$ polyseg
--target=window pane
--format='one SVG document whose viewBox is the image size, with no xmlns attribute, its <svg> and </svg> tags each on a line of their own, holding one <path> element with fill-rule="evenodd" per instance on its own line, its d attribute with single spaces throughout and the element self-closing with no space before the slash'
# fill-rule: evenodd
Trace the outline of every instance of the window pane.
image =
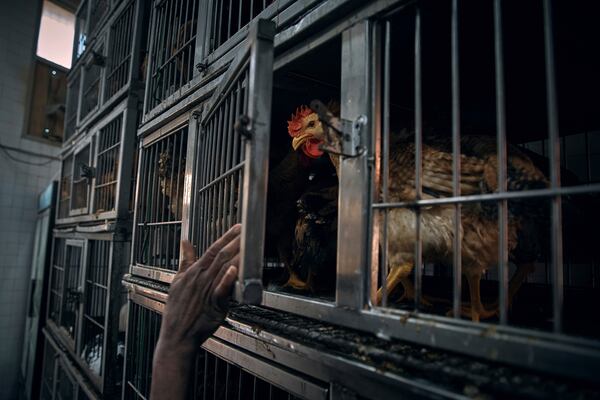
<svg viewBox="0 0 600 400">
<path fill-rule="evenodd" d="M 44 0 L 38 40 L 37 55 L 43 58 L 70 69 L 72 58 L 72 48 L 75 22 L 75 18 L 74 14 L 47 0 Z"/>
</svg>

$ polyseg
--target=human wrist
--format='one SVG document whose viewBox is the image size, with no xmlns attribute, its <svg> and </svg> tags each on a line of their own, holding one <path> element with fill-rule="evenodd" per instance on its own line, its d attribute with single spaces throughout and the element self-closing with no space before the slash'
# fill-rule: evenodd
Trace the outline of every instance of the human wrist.
<svg viewBox="0 0 600 400">
<path fill-rule="evenodd" d="M 176 365 L 179 367 L 183 367 L 189 364 L 193 363 L 198 350 L 197 345 L 188 341 L 177 341 L 167 338 L 159 337 L 156 347 L 154 357 L 155 362 L 159 362 L 162 364 L 166 363 L 169 365 Z"/>
</svg>

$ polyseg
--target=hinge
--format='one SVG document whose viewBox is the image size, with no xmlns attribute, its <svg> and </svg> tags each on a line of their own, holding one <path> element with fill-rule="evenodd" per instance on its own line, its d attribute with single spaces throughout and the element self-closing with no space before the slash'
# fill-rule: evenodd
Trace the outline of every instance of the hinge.
<svg viewBox="0 0 600 400">
<path fill-rule="evenodd" d="M 366 153 L 366 148 L 361 143 L 361 132 L 364 126 L 366 126 L 368 120 L 366 115 L 360 115 L 353 121 L 342 119 L 333 115 L 333 113 L 319 100 L 313 100 L 310 104 L 311 109 L 317 113 L 324 127 L 326 140 L 320 147 L 324 151 L 333 154 L 340 155 L 346 157 L 357 157 Z"/>
</svg>

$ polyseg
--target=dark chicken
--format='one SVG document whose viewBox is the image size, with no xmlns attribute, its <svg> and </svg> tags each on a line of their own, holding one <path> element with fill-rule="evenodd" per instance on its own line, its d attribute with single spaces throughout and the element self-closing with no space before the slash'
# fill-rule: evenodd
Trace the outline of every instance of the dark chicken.
<svg viewBox="0 0 600 400">
<path fill-rule="evenodd" d="M 288 124 L 288 131 L 293 138 L 292 143 L 293 148 L 269 173 L 268 189 L 267 242 L 273 246 L 279 259 L 287 268 L 289 277 L 284 286 L 297 290 L 311 290 L 305 280 L 299 278 L 299 263 L 302 257 L 299 253 L 299 248 L 295 242 L 295 226 L 306 217 L 299 209 L 297 203 L 305 193 L 320 191 L 323 187 L 330 187 L 337 184 L 337 179 L 330 162 L 316 146 L 312 146 L 309 142 L 304 142 L 300 145 L 296 145 L 294 133 L 300 131 L 312 132 L 318 121 L 315 117 L 307 121 L 306 116 L 312 114 L 311 109 L 305 108 L 293 113 Z"/>
<path fill-rule="evenodd" d="M 497 310 L 487 310 L 482 304 L 480 294 L 480 280 L 485 270 L 496 264 L 498 259 L 498 229 L 497 208 L 494 203 L 468 203 L 463 206 L 461 215 L 462 255 L 462 270 L 469 284 L 471 307 L 463 307 L 463 313 L 470 316 L 475 321 L 495 315 Z M 416 212 L 410 208 L 393 208 L 388 211 L 388 247 L 389 273 L 386 284 L 387 293 L 391 294 L 400 284 L 405 288 L 402 298 L 414 298 L 414 289 L 409 276 L 414 267 L 414 243 L 416 236 Z M 471 195 L 496 192 L 498 188 L 497 177 L 497 157 L 494 137 L 483 136 L 463 136 L 461 140 L 461 169 L 460 186 L 462 195 Z M 420 217 L 423 261 L 448 265 L 452 265 L 453 222 L 454 210 L 452 206 L 421 207 Z M 450 138 L 430 136 L 424 138 L 422 150 L 422 183 L 423 199 L 452 196 L 452 150 Z M 530 257 L 526 260 L 517 260 L 518 253 L 529 247 L 526 242 L 537 240 L 535 227 L 542 213 L 534 212 L 521 201 L 510 201 L 509 206 L 507 245 L 511 259 L 520 262 L 518 271 L 510 282 L 509 297 L 513 296 L 532 266 Z M 390 146 L 389 181 L 389 202 L 415 201 L 415 147 L 412 135 L 392 135 Z M 545 188 L 548 180 L 529 158 L 515 147 L 508 146 L 508 191 Z M 314 112 L 303 117 L 308 121 L 316 121 L 311 132 L 300 132 L 295 138 L 295 147 L 308 143 L 313 148 L 325 142 L 331 147 L 340 148 L 340 137 L 319 120 Z M 339 172 L 339 156 L 330 154 L 331 160 Z M 334 119 L 336 113 L 328 112 L 327 119 Z M 381 301 L 382 293 L 381 287 L 376 297 Z"/>
<path fill-rule="evenodd" d="M 295 228 L 295 235 L 293 243 L 290 269 L 294 272 L 301 282 L 305 282 L 305 289 L 317 292 L 331 291 L 335 284 L 335 268 L 337 244 L 337 210 L 338 186 L 337 185 L 304 194 L 298 201 L 298 217 Z"/>
</svg>

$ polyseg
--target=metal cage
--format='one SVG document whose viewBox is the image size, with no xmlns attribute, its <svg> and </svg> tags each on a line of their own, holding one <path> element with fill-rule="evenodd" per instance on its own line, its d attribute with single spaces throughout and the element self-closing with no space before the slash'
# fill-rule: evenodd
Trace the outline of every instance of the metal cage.
<svg viewBox="0 0 600 400">
<path fill-rule="evenodd" d="M 100 129 L 96 141 L 97 148 L 96 153 L 96 162 L 93 209 L 94 213 L 100 213 L 114 210 L 116 203 L 116 194 L 118 179 L 121 140 L 122 136 L 123 114 L 119 116 Z"/>
<path fill-rule="evenodd" d="M 262 0 L 250 1 L 231 0 L 227 1 L 207 1 L 205 5 L 207 12 L 206 30 L 204 40 L 205 57 L 214 51 L 247 25 L 271 4 L 276 2 L 273 0 Z"/>
<path fill-rule="evenodd" d="M 104 43 L 97 43 L 84 60 L 84 64 L 82 67 L 82 78 L 79 120 L 80 123 L 86 119 L 86 117 L 98 109 L 102 98 L 102 92 L 103 86 L 101 82 L 106 60 Z"/>
<path fill-rule="evenodd" d="M 57 206 L 58 208 L 57 218 L 65 218 L 69 216 L 71 196 L 71 184 L 72 178 L 73 158 L 72 154 L 63 159 L 61 169 L 60 192 L 59 190 Z"/>
<path fill-rule="evenodd" d="M 125 378 L 123 394 L 123 399 L 148 399 L 150 396 L 150 390 L 152 370 L 152 357 L 159 335 L 162 318 L 161 314 L 155 312 L 151 309 L 130 301 L 129 304 L 129 319 L 127 333 L 127 345 Z"/>
<path fill-rule="evenodd" d="M 131 69 L 133 56 L 132 49 L 134 46 L 133 39 L 136 20 L 136 1 L 130 1 L 126 7 L 112 22 L 110 26 L 108 41 L 108 46 L 107 65 L 105 81 L 104 102 L 108 101 L 114 96 L 118 94 L 131 80 Z"/>
<path fill-rule="evenodd" d="M 89 14 L 88 30 L 91 36 L 93 36 L 99 28 L 100 28 L 104 18 L 109 13 L 110 7 L 110 0 L 89 0 L 90 5 L 89 8 L 90 9 Z"/>
<path fill-rule="evenodd" d="M 73 75 L 69 76 L 69 81 L 67 87 L 67 97 L 65 115 L 65 119 L 64 142 L 66 142 L 75 135 L 77 123 L 78 109 L 80 86 L 80 69 L 77 69 Z"/>
<path fill-rule="evenodd" d="M 87 172 L 92 164 L 92 144 L 90 140 L 84 142 L 83 146 L 74 152 L 74 156 L 71 189 L 71 198 L 70 211 L 69 215 L 74 215 L 87 214 L 89 211 L 89 207 L 91 179 Z"/>
<path fill-rule="evenodd" d="M 260 301 L 262 282 L 262 251 L 257 251 L 264 236 L 266 181 L 264 174 L 268 168 L 268 162 L 270 119 L 266 118 L 270 112 L 272 82 L 270 72 L 273 55 L 272 42 L 276 28 L 270 21 L 258 20 L 249 36 L 247 48 L 235 59 L 205 108 L 195 128 L 193 192 L 189 210 L 189 237 L 202 254 L 211 243 L 237 222 L 244 222 L 242 229 L 242 261 L 240 269 L 240 278 L 236 291 L 237 300 L 256 303 Z"/>
<path fill-rule="evenodd" d="M 122 368 L 125 328 L 119 326 L 121 306 L 126 301 L 118 283 L 122 273 L 127 266 L 130 255 L 128 249 L 130 242 L 110 233 L 89 233 L 80 235 L 55 231 L 53 262 L 48 310 L 48 329 L 61 348 L 61 355 L 70 359 L 95 390 L 108 396 L 121 391 Z"/>
<path fill-rule="evenodd" d="M 135 246 L 132 272 L 146 276 L 162 271 L 176 271 L 179 263 L 179 244 L 181 233 L 184 182 L 188 133 L 187 118 L 165 131 L 144 138 L 141 143 L 138 173 L 135 219 Z"/>
<path fill-rule="evenodd" d="M 151 21 L 151 33 L 149 37 L 149 50 L 145 108 L 145 115 L 191 80 L 194 72 L 194 56 L 197 25 L 197 1 L 189 0 L 158 0 L 153 2 Z"/>
<path fill-rule="evenodd" d="M 189 398 L 206 399 L 261 399 L 265 398 L 276 399 L 328 399 L 330 391 L 327 383 L 293 372 L 274 363 L 256 357 L 247 352 L 216 339 L 209 339 L 203 345 L 196 359 L 192 382 L 189 388 Z M 158 338 L 164 310 L 164 303 L 141 295 L 140 291 L 153 292 L 145 287 L 129 284 L 130 289 L 129 312 L 129 320 L 127 340 L 124 399 L 148 399 L 150 394 L 152 371 L 152 357 Z"/>
</svg>

